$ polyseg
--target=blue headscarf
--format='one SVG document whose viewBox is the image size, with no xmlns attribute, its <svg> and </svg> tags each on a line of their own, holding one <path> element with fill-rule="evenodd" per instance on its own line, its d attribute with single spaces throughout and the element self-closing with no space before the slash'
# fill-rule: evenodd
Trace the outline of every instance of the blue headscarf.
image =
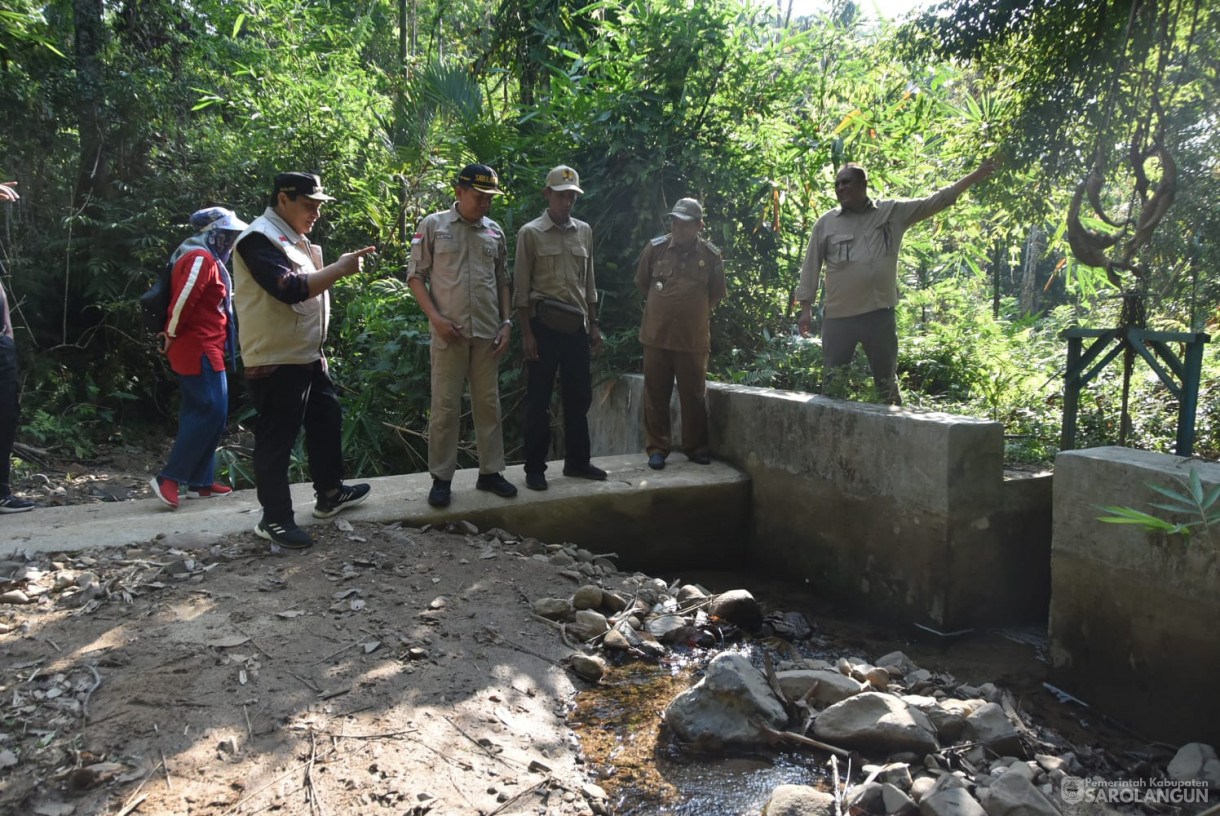
<svg viewBox="0 0 1220 816">
<path fill-rule="evenodd" d="M 190 251 L 202 248 L 209 252 L 217 261 L 219 271 L 225 287 L 225 309 L 228 316 L 228 335 L 226 343 L 227 356 L 234 362 L 236 349 L 236 320 L 231 301 L 232 281 L 226 266 L 239 234 L 249 226 L 232 211 L 222 207 L 209 207 L 197 211 L 190 216 L 189 222 L 198 232 L 182 243 L 171 257 L 171 264 L 176 264 L 180 257 Z"/>
<path fill-rule="evenodd" d="M 189 223 L 202 233 L 206 247 L 222 264 L 227 264 L 236 238 L 248 225 L 231 210 L 220 207 L 211 207 L 198 210 L 190 216 Z"/>
</svg>

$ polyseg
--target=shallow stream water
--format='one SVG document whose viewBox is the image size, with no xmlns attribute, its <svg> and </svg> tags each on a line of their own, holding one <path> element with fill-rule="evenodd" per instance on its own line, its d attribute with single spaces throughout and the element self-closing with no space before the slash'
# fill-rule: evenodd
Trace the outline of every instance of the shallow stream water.
<svg viewBox="0 0 1220 816">
<path fill-rule="evenodd" d="M 673 698 L 699 680 L 701 670 L 721 649 L 678 649 L 660 663 L 627 661 L 613 667 L 601 685 L 578 694 L 568 720 L 580 738 L 590 777 L 608 792 L 616 814 L 679 814 L 689 816 L 756 816 L 778 784 L 801 784 L 833 790 L 827 755 L 815 750 L 776 750 L 734 755 L 696 754 L 674 741 L 662 723 L 663 712 Z M 791 659 L 796 654 L 833 661 L 841 657 L 858 657 L 870 661 L 899 649 L 922 668 L 952 674 L 958 682 L 974 685 L 991 682 L 1009 691 L 1036 722 L 1051 728 L 1072 744 L 1104 744 L 1116 751 L 1137 741 L 1075 704 L 1061 702 L 1046 688 L 1045 629 L 977 630 L 946 637 L 901 624 L 884 626 L 837 614 L 808 595 L 778 583 L 734 573 L 706 572 L 681 576 L 684 583 L 697 583 L 715 593 L 741 587 L 750 590 L 767 611 L 801 612 L 813 628 L 813 637 L 791 647 L 775 638 L 727 644 L 726 648 L 739 650 L 761 668 L 765 649 L 777 660 Z"/>
</svg>

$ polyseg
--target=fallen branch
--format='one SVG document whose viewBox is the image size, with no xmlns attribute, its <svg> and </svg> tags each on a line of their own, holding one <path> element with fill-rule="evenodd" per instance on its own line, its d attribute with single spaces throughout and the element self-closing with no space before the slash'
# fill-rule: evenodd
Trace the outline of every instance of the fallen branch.
<svg viewBox="0 0 1220 816">
<path fill-rule="evenodd" d="M 86 693 L 85 697 L 82 703 L 82 717 L 84 722 L 88 723 L 88 705 L 92 695 L 101 684 L 102 680 L 100 675 L 97 670 L 95 665 L 91 664 L 88 667 L 95 677 L 95 683 Z"/>
<path fill-rule="evenodd" d="M 481 742 L 474 738 L 454 722 L 451 718 L 446 716 L 444 719 L 463 736 L 477 746 L 489 756 L 507 767 L 512 768 L 512 766 L 503 758 L 498 755 Z"/>
<path fill-rule="evenodd" d="M 115 815 L 118 816 L 127 816 L 134 811 L 148 798 L 148 794 L 144 794 L 126 806 Z"/>
<path fill-rule="evenodd" d="M 308 665 L 316 665 L 337 656 L 359 644 L 362 641 L 356 640 L 324 657 Z"/>
<path fill-rule="evenodd" d="M 488 813 L 488 816 L 493 816 L 503 811 L 516 802 L 536 791 L 539 788 L 548 783 L 550 779 L 546 778 L 523 790 L 493 810 Z"/>
<path fill-rule="evenodd" d="M 785 740 L 816 748 L 846 758 L 852 756 L 850 751 L 791 732 L 772 729 L 765 725 L 761 725 L 761 730 L 774 740 Z"/>
</svg>

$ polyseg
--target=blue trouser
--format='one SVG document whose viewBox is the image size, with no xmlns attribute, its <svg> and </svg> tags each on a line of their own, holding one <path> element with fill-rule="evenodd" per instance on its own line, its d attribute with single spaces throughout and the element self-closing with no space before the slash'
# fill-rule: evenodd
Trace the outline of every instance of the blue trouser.
<svg viewBox="0 0 1220 816">
<path fill-rule="evenodd" d="M 10 473 L 10 454 L 15 441 L 19 418 L 19 394 L 18 363 L 16 349 L 13 339 L 0 333 L 0 498 L 12 495 L 9 483 Z"/>
<path fill-rule="evenodd" d="M 228 391 L 225 371 L 214 371 L 210 362 L 204 355 L 200 375 L 179 375 L 181 398 L 178 433 L 168 461 L 159 476 L 191 487 L 210 488 L 214 482 L 214 454 L 227 421 L 228 409 Z"/>
</svg>

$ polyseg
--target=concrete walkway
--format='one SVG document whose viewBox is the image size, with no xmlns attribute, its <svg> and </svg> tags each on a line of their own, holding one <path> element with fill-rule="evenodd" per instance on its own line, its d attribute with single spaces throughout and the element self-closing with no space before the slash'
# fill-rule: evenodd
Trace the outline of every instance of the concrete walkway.
<svg viewBox="0 0 1220 816">
<path fill-rule="evenodd" d="M 547 541 L 570 541 L 603 551 L 646 551 L 648 544 L 640 536 L 669 536 L 675 552 L 697 546 L 714 530 L 738 536 L 735 546 L 743 546 L 749 502 L 749 478 L 724 462 L 701 467 L 676 454 L 663 472 L 648 469 L 643 453 L 595 459 L 610 476 L 604 483 L 562 477 L 562 463 L 552 463 L 548 470 L 550 489 L 542 493 L 525 489 L 522 466 L 509 467 L 504 475 L 520 489 L 518 496 L 507 500 L 475 489 L 476 469 L 459 470 L 453 481 L 453 503 L 442 511 L 429 506 L 426 501 L 432 478 L 426 473 L 368 479 L 373 491 L 365 502 L 340 514 L 351 521 L 402 522 L 415 527 L 467 518 L 482 529 L 497 526 Z M 164 533 L 251 534 L 261 515 L 254 489 L 238 491 L 221 499 L 182 500 L 180 508 L 173 512 L 156 499 L 36 509 L 28 513 L 0 516 L 0 557 L 17 551 L 68 552 L 146 542 Z M 305 527 L 330 521 L 314 519 L 312 485 L 299 483 L 292 488 L 297 523 Z"/>
</svg>

